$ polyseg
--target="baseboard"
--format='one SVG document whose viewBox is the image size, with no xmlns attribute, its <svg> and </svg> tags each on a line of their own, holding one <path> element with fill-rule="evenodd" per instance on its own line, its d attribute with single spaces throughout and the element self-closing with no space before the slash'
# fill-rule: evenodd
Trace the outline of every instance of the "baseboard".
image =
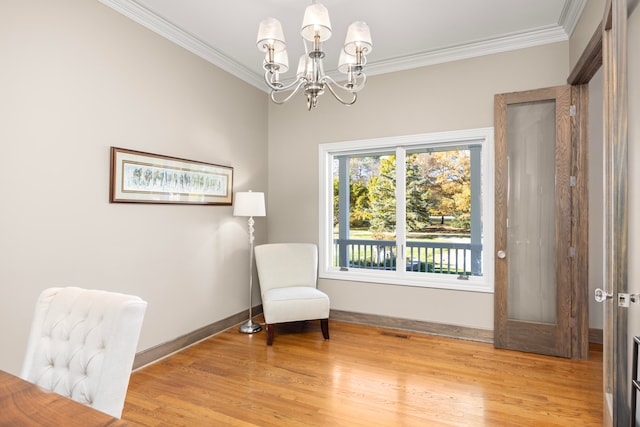
<svg viewBox="0 0 640 427">
<path fill-rule="evenodd" d="M 415 332 L 423 333 L 489 343 L 493 343 L 493 330 L 481 329 L 406 319 L 336 310 L 330 310 L 330 319 L 336 321 Z M 216 334 L 238 325 L 248 318 L 248 309 L 237 314 L 208 325 L 170 341 L 137 353 L 133 365 L 134 370 L 140 368 L 170 355 Z M 603 333 L 602 329 L 589 328 L 589 343 L 603 344 Z M 252 309 L 254 315 L 263 313 L 261 305 Z"/>
<path fill-rule="evenodd" d="M 589 343 L 602 344 L 603 344 L 603 330 L 601 329 L 590 328 L 589 331 Z"/>
<path fill-rule="evenodd" d="M 397 318 L 377 315 L 357 313 L 335 310 L 330 310 L 330 320 L 380 327 L 423 333 L 489 343 L 493 343 L 493 330 L 489 330 L 429 322 Z"/>
<path fill-rule="evenodd" d="M 247 320 L 249 315 L 249 310 L 244 311 L 198 329 L 168 342 L 163 343 L 137 353 L 134 360 L 133 366 L 133 370 L 137 369 L 159 360 L 203 340 L 237 325 Z M 262 305 L 253 308 L 252 314 L 255 316 L 262 313 Z"/>
</svg>

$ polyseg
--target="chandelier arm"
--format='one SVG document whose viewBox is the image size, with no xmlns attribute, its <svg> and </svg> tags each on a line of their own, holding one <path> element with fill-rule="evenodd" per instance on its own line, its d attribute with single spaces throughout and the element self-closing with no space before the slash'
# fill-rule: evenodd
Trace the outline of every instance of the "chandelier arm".
<svg viewBox="0 0 640 427">
<path fill-rule="evenodd" d="M 325 86 L 329 89 L 330 93 L 334 96 L 334 98 L 344 105 L 352 105 L 356 102 L 357 98 L 357 94 L 355 91 L 349 93 L 352 95 L 352 99 L 346 101 L 341 98 L 336 92 L 333 87 L 333 85 L 335 85 L 343 89 L 344 89 L 342 86 L 337 84 L 333 79 L 328 78 L 326 79 L 325 80 Z"/>
<path fill-rule="evenodd" d="M 283 104 L 287 102 L 294 96 L 298 93 L 299 90 L 305 82 L 305 79 L 301 79 L 293 83 L 298 83 L 297 87 L 286 97 L 281 100 L 279 100 L 275 98 L 275 94 L 278 93 L 284 89 L 278 90 L 272 90 L 270 93 L 270 97 L 273 102 L 277 104 Z M 293 84 L 292 84 L 287 87 L 289 87 L 293 86 Z"/>
<path fill-rule="evenodd" d="M 343 90 L 351 93 L 358 92 L 364 88 L 366 83 L 366 75 L 365 73 L 361 73 L 356 77 L 362 77 L 362 78 L 359 84 L 354 85 L 352 88 L 348 88 L 347 86 L 337 83 L 333 78 L 329 76 L 325 76 L 324 80 L 328 82 L 330 82 L 339 87 Z"/>
<path fill-rule="evenodd" d="M 361 76 L 362 78 L 360 84 L 356 85 L 353 90 L 356 92 L 357 92 L 364 88 L 364 87 L 366 83 L 367 77 L 365 73 L 360 73 L 357 77 L 356 75 L 356 80 L 357 82 L 357 78 Z"/>
<path fill-rule="evenodd" d="M 270 72 L 268 69 L 265 73 L 264 78 L 266 83 L 271 90 L 276 92 L 285 91 L 297 85 L 298 85 L 299 88 L 299 85 L 303 83 L 303 80 L 299 79 L 294 80 L 294 81 L 287 85 L 277 86 L 272 83 L 269 79 L 269 76 Z M 296 89 L 297 91 L 297 86 Z"/>
</svg>

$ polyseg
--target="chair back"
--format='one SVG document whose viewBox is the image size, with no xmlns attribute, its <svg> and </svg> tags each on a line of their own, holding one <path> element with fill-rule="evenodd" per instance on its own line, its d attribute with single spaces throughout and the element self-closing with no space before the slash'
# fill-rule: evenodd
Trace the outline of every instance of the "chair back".
<svg viewBox="0 0 640 427">
<path fill-rule="evenodd" d="M 304 286 L 317 288 L 317 270 L 318 260 L 317 245 L 308 243 L 277 243 L 275 244 L 266 244 L 255 247 L 255 256 L 260 285 L 260 289 L 262 294 L 271 289 L 289 287 L 300 287 Z"/>
<path fill-rule="evenodd" d="M 23 379 L 118 418 L 121 415 L 147 303 L 138 297 L 116 293 L 68 287 L 47 289 L 41 293 L 37 303 L 21 375 Z"/>
</svg>

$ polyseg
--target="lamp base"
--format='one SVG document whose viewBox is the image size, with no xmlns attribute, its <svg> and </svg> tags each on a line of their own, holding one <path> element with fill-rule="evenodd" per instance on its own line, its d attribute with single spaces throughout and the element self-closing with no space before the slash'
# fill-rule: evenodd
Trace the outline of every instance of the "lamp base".
<svg viewBox="0 0 640 427">
<path fill-rule="evenodd" d="M 239 331 L 246 334 L 251 334 L 259 332 L 263 329 L 262 328 L 260 324 L 253 322 L 250 318 L 248 321 L 244 323 L 239 327 Z"/>
</svg>

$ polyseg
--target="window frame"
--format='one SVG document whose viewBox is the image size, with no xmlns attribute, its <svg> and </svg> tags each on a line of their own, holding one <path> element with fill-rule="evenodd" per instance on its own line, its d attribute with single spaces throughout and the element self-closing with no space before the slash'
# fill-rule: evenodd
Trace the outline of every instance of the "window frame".
<svg viewBox="0 0 640 427">
<path fill-rule="evenodd" d="M 383 284 L 492 293 L 494 288 L 494 127 L 420 134 L 383 138 L 327 143 L 319 144 L 319 277 L 323 279 L 378 283 Z M 435 273 L 426 273 L 408 272 L 403 269 L 388 271 L 361 269 L 351 269 L 344 271 L 332 265 L 333 231 L 333 156 L 346 155 L 368 155 L 377 151 L 394 151 L 398 155 L 398 147 L 402 153 L 419 148 L 457 146 L 466 144 L 481 145 L 481 157 L 482 255 L 482 276 L 470 276 L 465 280 L 461 280 L 454 276 Z M 400 192 L 396 191 L 396 199 L 404 197 L 404 187 Z"/>
</svg>

